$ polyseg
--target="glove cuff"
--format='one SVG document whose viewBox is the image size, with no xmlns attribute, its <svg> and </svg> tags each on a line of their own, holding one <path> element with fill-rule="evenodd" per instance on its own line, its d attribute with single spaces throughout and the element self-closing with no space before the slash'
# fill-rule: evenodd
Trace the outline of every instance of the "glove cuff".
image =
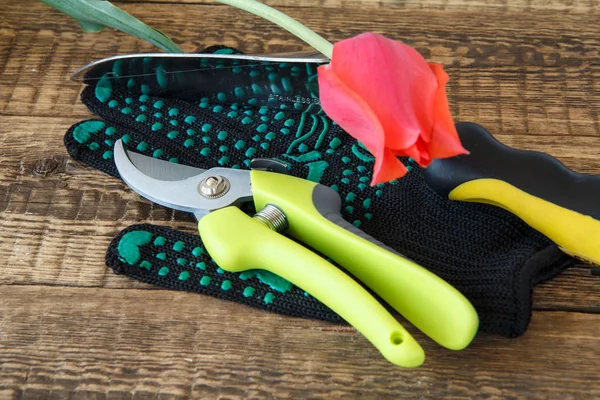
<svg viewBox="0 0 600 400">
<path fill-rule="evenodd" d="M 556 245 L 552 244 L 531 256 L 524 264 L 515 276 L 514 283 L 514 307 L 515 313 L 514 318 L 509 318 L 505 321 L 500 319 L 487 321 L 487 325 L 491 331 L 501 332 L 503 336 L 510 337 L 519 337 L 525 333 L 530 323 L 532 312 L 534 287 L 539 284 L 552 279 L 574 264 L 574 260 L 563 252 Z"/>
</svg>

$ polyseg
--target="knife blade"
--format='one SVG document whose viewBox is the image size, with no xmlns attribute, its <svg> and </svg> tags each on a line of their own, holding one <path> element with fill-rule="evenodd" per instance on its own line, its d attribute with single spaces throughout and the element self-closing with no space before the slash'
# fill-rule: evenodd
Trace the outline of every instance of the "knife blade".
<svg viewBox="0 0 600 400">
<path fill-rule="evenodd" d="M 108 87 L 123 87 L 131 94 L 150 94 L 154 96 L 201 102 L 204 99 L 224 104 L 243 104 L 313 112 L 321 112 L 318 87 L 317 66 L 328 63 L 329 59 L 314 52 L 296 52 L 267 55 L 224 54 L 212 53 L 176 54 L 151 53 L 115 56 L 95 61 L 79 69 L 71 75 L 71 79 L 85 84 Z"/>
</svg>

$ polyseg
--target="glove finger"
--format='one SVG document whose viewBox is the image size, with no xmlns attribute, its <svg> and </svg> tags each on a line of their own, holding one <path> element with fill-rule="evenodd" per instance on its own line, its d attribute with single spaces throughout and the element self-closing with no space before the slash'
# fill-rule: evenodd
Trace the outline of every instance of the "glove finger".
<svg viewBox="0 0 600 400">
<path fill-rule="evenodd" d="M 107 265 L 117 274 L 122 274 L 142 282 L 167 289 L 198 293 L 285 315 L 345 324 L 340 317 L 319 301 L 285 280 L 264 270 L 252 270 L 240 273 L 233 273 L 222 270 L 211 259 L 197 234 L 190 234 L 164 227 L 147 224 L 131 225 L 119 233 L 112 241 L 106 255 Z"/>
<path fill-rule="evenodd" d="M 131 148 L 143 154 L 201 168 L 224 166 L 235 168 L 249 168 L 253 157 L 266 157 L 279 159 L 290 165 L 290 174 L 318 181 L 327 166 L 323 160 L 325 156 L 334 154 L 337 149 L 346 146 L 358 146 L 355 141 L 325 116 L 270 108 L 233 105 L 227 106 L 202 100 L 198 103 L 156 97 L 148 95 L 134 96 L 127 92 L 114 89 L 101 102 L 96 96 L 94 87 L 88 86 L 82 93 L 82 100 L 88 108 L 108 125 L 125 127 L 123 141 Z M 369 178 L 365 176 L 359 187 L 367 188 Z M 67 132 L 67 136 L 77 135 L 74 126 Z M 346 158 L 333 160 L 340 165 Z M 111 128 L 107 133 L 114 133 Z"/>
<path fill-rule="evenodd" d="M 102 120 L 94 119 L 91 119 L 78 122 L 69 128 L 64 137 L 64 144 L 67 151 L 71 158 L 114 177 L 119 177 L 114 161 L 113 154 L 114 142 L 125 135 L 129 130 L 127 128 L 117 124 L 108 124 Z"/>
</svg>

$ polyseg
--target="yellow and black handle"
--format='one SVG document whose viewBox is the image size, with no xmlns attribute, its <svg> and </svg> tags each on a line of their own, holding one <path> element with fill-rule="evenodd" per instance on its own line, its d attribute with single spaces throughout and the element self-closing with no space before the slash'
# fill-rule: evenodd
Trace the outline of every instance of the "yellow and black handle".
<svg viewBox="0 0 600 400">
<path fill-rule="evenodd" d="M 424 172 L 429 184 L 438 192 L 454 200 L 484 203 L 497 206 L 509 211 L 554 242 L 566 253 L 591 264 L 600 265 L 600 175 L 585 175 L 571 170 L 555 158 L 545 153 L 514 149 L 499 142 L 482 126 L 472 123 L 458 123 L 457 128 L 462 144 L 471 154 L 451 158 L 435 160 Z"/>
</svg>

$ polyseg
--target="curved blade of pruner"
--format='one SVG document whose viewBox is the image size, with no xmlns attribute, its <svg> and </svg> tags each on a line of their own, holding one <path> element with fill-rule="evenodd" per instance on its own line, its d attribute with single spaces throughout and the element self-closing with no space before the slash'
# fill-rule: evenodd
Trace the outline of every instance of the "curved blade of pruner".
<svg viewBox="0 0 600 400">
<path fill-rule="evenodd" d="M 242 203 L 252 200 L 250 171 L 225 168 L 213 168 L 208 170 L 186 166 L 146 156 L 126 150 L 121 138 L 114 145 L 114 158 L 117 169 L 122 179 L 130 188 L 141 196 L 157 204 L 174 209 L 193 213 L 198 220 L 212 211 L 229 206 L 236 206 Z"/>
</svg>

